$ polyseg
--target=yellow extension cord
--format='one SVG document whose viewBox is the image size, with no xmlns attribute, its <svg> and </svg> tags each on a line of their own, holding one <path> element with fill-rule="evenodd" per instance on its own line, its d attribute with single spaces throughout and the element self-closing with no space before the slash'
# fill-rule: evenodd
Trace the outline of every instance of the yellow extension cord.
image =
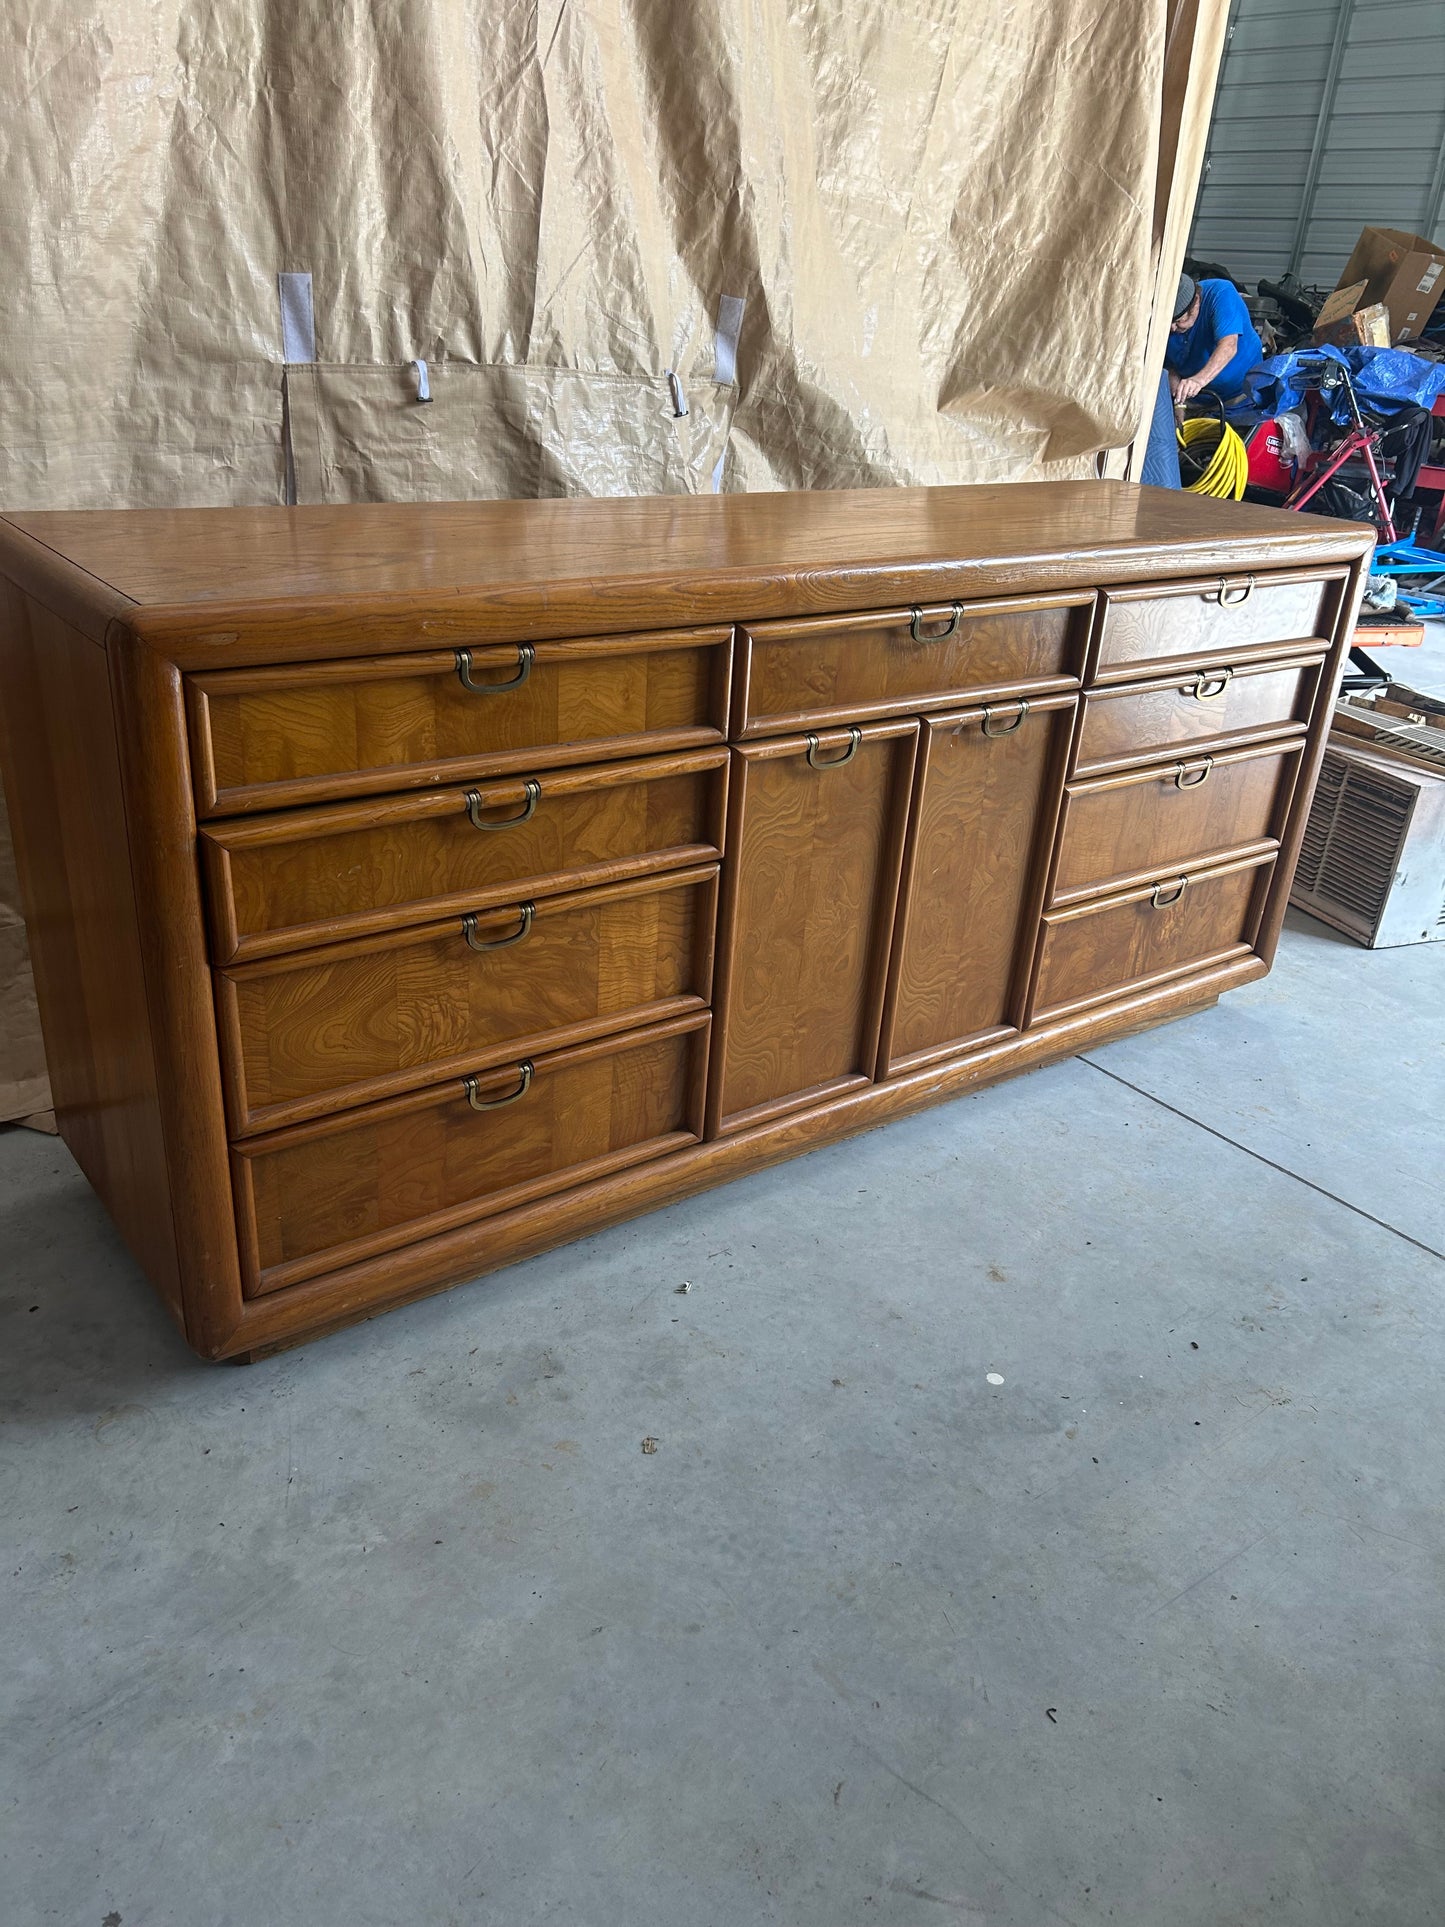
<svg viewBox="0 0 1445 1927">
<path fill-rule="evenodd" d="M 1248 476 L 1248 457 L 1243 440 L 1231 426 L 1214 417 L 1200 416 L 1185 421 L 1178 429 L 1178 442 L 1186 450 L 1210 437 L 1216 438 L 1216 445 L 1203 471 L 1196 480 L 1185 485 L 1188 491 L 1225 499 L 1242 500 Z"/>
</svg>

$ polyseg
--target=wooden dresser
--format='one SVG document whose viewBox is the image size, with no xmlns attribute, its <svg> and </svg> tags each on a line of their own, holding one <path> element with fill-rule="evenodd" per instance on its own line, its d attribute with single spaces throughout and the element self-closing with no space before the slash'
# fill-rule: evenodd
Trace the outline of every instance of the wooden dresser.
<svg viewBox="0 0 1445 1927">
<path fill-rule="evenodd" d="M 1269 968 L 1372 537 L 1361 527 L 1112 483 L 749 497 L 30 515 L 0 517 L 0 692 L 5 772 L 57 1111 L 64 1137 L 197 1353 L 253 1356 L 1012 1072 L 1196 1007 Z"/>
</svg>

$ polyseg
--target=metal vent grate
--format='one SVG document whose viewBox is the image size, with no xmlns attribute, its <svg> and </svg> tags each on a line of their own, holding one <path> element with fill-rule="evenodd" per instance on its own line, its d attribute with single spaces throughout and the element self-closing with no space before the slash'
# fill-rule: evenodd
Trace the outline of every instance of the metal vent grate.
<svg viewBox="0 0 1445 1927">
<path fill-rule="evenodd" d="M 1296 890 L 1316 894 L 1336 817 L 1347 766 L 1340 756 L 1327 750 L 1323 759 L 1315 794 L 1303 837 L 1296 875 Z"/>
<path fill-rule="evenodd" d="M 1382 912 L 1396 872 L 1414 800 L 1415 787 L 1376 773 L 1340 763 L 1333 796 L 1323 799 L 1328 820 L 1324 825 L 1313 880 L 1303 885 L 1310 893 L 1348 914 L 1373 932 Z M 1316 829 L 1313 810 L 1308 831 Z"/>
</svg>

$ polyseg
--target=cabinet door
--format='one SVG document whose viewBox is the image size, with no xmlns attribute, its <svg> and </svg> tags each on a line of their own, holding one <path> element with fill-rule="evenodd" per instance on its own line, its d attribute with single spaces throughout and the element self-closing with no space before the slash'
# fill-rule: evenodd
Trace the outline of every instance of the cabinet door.
<svg viewBox="0 0 1445 1927">
<path fill-rule="evenodd" d="M 1075 700 L 1063 697 L 925 719 L 878 1074 L 887 1075 L 1016 1029 L 1017 1009 L 1038 923 L 1046 858 L 1056 823 Z"/>
<path fill-rule="evenodd" d="M 735 750 L 715 1007 L 718 1030 L 708 1116 L 710 1135 L 735 1129 L 872 1079 L 918 729 L 909 721 L 830 730 Z"/>
</svg>

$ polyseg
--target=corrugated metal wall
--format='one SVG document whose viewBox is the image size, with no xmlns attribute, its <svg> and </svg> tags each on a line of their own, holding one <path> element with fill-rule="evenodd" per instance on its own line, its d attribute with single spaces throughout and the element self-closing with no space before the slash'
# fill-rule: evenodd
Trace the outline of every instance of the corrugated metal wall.
<svg viewBox="0 0 1445 1927">
<path fill-rule="evenodd" d="M 1246 286 L 1291 268 L 1308 284 L 1334 286 L 1363 225 L 1384 225 L 1440 238 L 1445 224 L 1445 0 L 1235 0 L 1190 246 L 1191 255 L 1221 262 Z"/>
</svg>

